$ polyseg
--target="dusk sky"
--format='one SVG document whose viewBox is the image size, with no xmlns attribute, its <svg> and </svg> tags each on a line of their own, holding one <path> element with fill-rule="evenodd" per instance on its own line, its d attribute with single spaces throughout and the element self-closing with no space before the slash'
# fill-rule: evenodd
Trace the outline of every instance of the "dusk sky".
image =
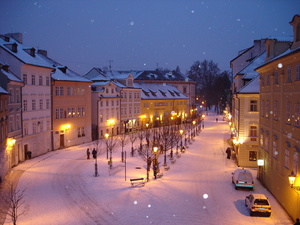
<svg viewBox="0 0 300 225">
<path fill-rule="evenodd" d="M 190 69 L 195 61 L 204 59 L 213 60 L 223 70 L 230 70 L 229 62 L 238 55 L 238 51 L 249 47 L 253 44 L 253 40 L 269 37 L 293 36 L 292 27 L 289 23 L 295 14 L 300 14 L 300 4 L 298 0 L 171 0 L 43 0 L 0 0 L 1 11 L 0 18 L 0 34 L 23 32 L 23 41 L 25 45 L 48 51 L 48 56 L 78 73 L 83 75 L 94 67 L 103 67 L 111 65 L 113 70 L 140 70 L 162 68 L 175 69 L 178 65 L 183 73 Z"/>
</svg>

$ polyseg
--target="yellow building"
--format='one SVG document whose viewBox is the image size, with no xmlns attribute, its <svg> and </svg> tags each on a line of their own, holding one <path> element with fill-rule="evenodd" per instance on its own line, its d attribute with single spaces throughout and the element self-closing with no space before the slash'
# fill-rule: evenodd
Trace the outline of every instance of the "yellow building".
<svg viewBox="0 0 300 225">
<path fill-rule="evenodd" d="M 259 167 L 258 177 L 285 209 L 293 219 L 300 218 L 300 168 L 299 164 L 300 154 L 300 16 L 296 15 L 290 23 L 294 29 L 294 39 L 291 46 L 281 54 L 279 54 L 284 48 L 276 46 L 277 39 L 266 40 L 267 54 L 265 64 L 255 69 L 260 75 L 260 124 L 259 159 L 265 163 Z M 294 184 L 289 182 L 289 177 L 294 179 Z"/>
<path fill-rule="evenodd" d="M 179 124 L 187 118 L 188 112 L 188 98 L 176 88 L 172 85 L 166 84 L 144 83 L 135 83 L 135 87 L 142 88 L 141 101 L 141 110 L 140 125 L 142 129 L 148 123 L 155 127 L 162 125 L 173 120 L 175 124 Z"/>
<path fill-rule="evenodd" d="M 68 67 L 57 66 L 57 68 L 52 75 L 52 100 L 53 104 L 52 111 L 53 141 L 53 150 L 57 149 L 86 143 L 91 141 L 91 81 L 80 76 L 67 68 Z"/>
</svg>

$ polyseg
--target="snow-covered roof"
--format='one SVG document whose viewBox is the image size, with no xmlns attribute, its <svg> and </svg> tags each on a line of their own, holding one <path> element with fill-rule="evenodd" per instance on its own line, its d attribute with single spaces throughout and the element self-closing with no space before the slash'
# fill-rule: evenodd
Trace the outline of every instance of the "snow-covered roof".
<svg viewBox="0 0 300 225">
<path fill-rule="evenodd" d="M 0 69 L 1 73 L 5 75 L 9 80 L 13 81 L 22 82 L 20 79 L 10 72 L 8 72 L 2 69 Z"/>
<path fill-rule="evenodd" d="M 0 47 L 4 49 L 8 52 L 13 55 L 21 61 L 26 64 L 43 67 L 50 68 L 52 68 L 52 65 L 50 64 L 41 57 L 34 48 L 31 48 L 20 43 L 16 40 L 11 37 L 10 37 L 8 41 L 1 38 L 0 39 Z M 32 50 L 33 54 L 30 54 L 30 50 Z M 16 51 L 12 51 L 14 47 Z"/>
<path fill-rule="evenodd" d="M 0 86 L 0 93 L 3 94 L 9 94 L 5 89 Z"/>
<path fill-rule="evenodd" d="M 147 100 L 156 99 L 187 99 L 187 97 L 183 94 L 175 87 L 173 85 L 165 84 L 167 83 L 162 84 L 150 83 L 145 83 L 141 82 L 139 83 L 134 83 L 134 87 L 143 89 L 142 90 L 141 99 Z"/>
<path fill-rule="evenodd" d="M 293 36 L 270 36 L 265 39 L 274 39 L 278 41 L 279 42 L 292 42 L 293 40 Z"/>
<path fill-rule="evenodd" d="M 82 76 L 71 70 L 67 67 L 46 56 L 42 54 L 36 53 L 42 58 L 51 65 L 54 70 L 52 74 L 51 75 L 52 79 L 62 81 L 68 81 L 85 82 L 91 82 L 90 80 Z"/>
<path fill-rule="evenodd" d="M 237 91 L 238 93 L 242 94 L 246 94 L 259 93 L 260 91 L 259 75 L 258 75 L 249 82 L 244 86 Z"/>
<path fill-rule="evenodd" d="M 264 63 L 266 56 L 266 51 L 264 51 L 250 62 L 250 64 L 249 64 L 245 67 L 239 72 L 236 74 L 241 74 L 243 75 L 242 79 L 248 79 L 246 80 L 252 79 L 258 75 L 259 74 L 255 71 L 255 67 L 256 68 Z"/>
<path fill-rule="evenodd" d="M 267 62 L 255 68 L 256 71 L 257 69 L 266 65 L 276 60 L 284 57 L 294 53 L 300 51 L 300 47 L 299 47 L 297 48 L 296 48 L 292 50 L 290 48 L 286 50 L 286 51 L 270 60 Z"/>
</svg>

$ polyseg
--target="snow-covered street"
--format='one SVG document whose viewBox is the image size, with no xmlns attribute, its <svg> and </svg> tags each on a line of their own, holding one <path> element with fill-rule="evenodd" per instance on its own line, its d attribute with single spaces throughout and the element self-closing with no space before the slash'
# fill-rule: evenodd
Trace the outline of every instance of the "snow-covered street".
<svg viewBox="0 0 300 225">
<path fill-rule="evenodd" d="M 19 180 L 17 189 L 26 189 L 25 196 L 25 202 L 30 206 L 27 214 L 20 217 L 18 221 L 18 225 L 57 225 L 70 224 L 74 225 L 91 224 L 115 225 L 169 224 L 187 225 L 200 224 L 210 225 L 221 224 L 225 225 L 270 224 L 291 225 L 292 221 L 271 194 L 255 179 L 254 193 L 264 193 L 269 199 L 272 206 L 272 217 L 251 217 L 244 204 L 245 196 L 251 192 L 247 190 L 236 190 L 231 182 L 231 174 L 237 167 L 234 160 L 226 158 L 225 150 L 228 146 L 229 130 L 228 122 L 222 121 L 222 117 L 218 116 L 219 122 L 215 122 L 216 116 L 212 115 L 205 118 L 205 127 L 181 157 L 176 159 L 176 163 L 172 164 L 168 160 L 169 171 L 163 171 L 163 177 L 155 180 L 151 169 L 150 180 L 145 186 L 131 186 L 130 178 L 146 177 L 146 163 L 138 157 L 130 157 L 130 142 L 126 148 L 127 152 L 126 181 L 124 163 L 120 162 L 121 149 L 113 154 L 113 169 L 109 172 L 105 153 L 99 156 L 98 163 L 99 177 L 94 177 L 94 159 L 86 160 L 86 148 L 93 148 L 92 143 L 51 152 L 45 155 L 26 161 L 14 168 L 14 172 L 25 170 Z M 256 169 L 250 169 L 256 179 Z M 158 160 L 163 164 L 163 154 Z"/>
</svg>

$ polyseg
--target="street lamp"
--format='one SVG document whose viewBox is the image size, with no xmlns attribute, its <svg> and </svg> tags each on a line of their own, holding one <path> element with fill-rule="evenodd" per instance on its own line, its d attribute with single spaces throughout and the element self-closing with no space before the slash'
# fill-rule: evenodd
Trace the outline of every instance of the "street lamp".
<svg viewBox="0 0 300 225">
<path fill-rule="evenodd" d="M 106 146 L 107 156 L 107 160 L 108 158 L 108 142 L 109 134 L 107 133 L 105 134 L 106 142 Z"/>
<path fill-rule="evenodd" d="M 155 179 L 157 178 L 158 166 L 158 162 L 157 157 L 158 147 L 154 146 L 153 149 L 154 156 L 153 163 L 153 170 Z"/>
<path fill-rule="evenodd" d="M 296 177 L 295 173 L 294 172 L 293 170 L 289 176 L 288 175 L 290 186 L 291 184 L 291 188 L 295 187 L 294 186 L 295 181 Z"/>
<path fill-rule="evenodd" d="M 183 132 L 185 132 L 181 129 L 179 132 L 180 132 L 181 138 L 181 149 L 182 151 L 183 143 L 182 139 L 183 137 Z"/>
</svg>

